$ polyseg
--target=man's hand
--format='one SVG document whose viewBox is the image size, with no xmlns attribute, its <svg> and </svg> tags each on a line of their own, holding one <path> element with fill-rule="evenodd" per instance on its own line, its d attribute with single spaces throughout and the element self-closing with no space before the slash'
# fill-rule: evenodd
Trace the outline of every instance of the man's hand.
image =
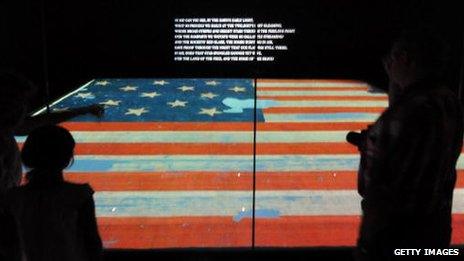
<svg viewBox="0 0 464 261">
<path fill-rule="evenodd" d="M 99 104 L 95 104 L 93 105 L 87 106 L 79 108 L 80 115 L 81 114 L 91 114 L 99 118 L 102 118 L 104 114 L 105 109 L 103 108 L 105 107 Z"/>
<path fill-rule="evenodd" d="M 368 125 L 366 129 L 362 129 L 361 132 L 349 131 L 346 137 L 346 141 L 355 146 L 356 146 L 361 153 L 364 153 L 366 150 L 368 142 L 368 133 L 370 129 L 371 129 L 373 125 L 372 124 Z"/>
</svg>

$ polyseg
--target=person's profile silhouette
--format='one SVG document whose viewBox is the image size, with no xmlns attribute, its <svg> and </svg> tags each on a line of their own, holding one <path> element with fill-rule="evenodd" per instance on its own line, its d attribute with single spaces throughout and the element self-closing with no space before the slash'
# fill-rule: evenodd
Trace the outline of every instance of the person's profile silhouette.
<svg viewBox="0 0 464 261">
<path fill-rule="evenodd" d="M 63 171 L 73 160 L 73 154 L 75 142 L 70 132 L 61 127 L 51 125 L 41 127 L 31 132 L 24 144 L 21 154 L 24 166 L 29 169 L 26 175 L 27 185 L 11 189 L 6 195 L 6 202 L 9 210 L 17 220 L 24 253 L 28 261 L 41 260 L 99 260 L 101 252 L 102 245 L 97 228 L 92 188 L 86 184 L 75 184 L 64 181 L 63 176 Z"/>
<path fill-rule="evenodd" d="M 350 133 L 347 137 L 347 141 L 358 146 L 361 156 L 358 178 L 358 191 L 362 198 L 361 206 L 363 211 L 356 253 L 357 260 L 397 260 L 395 249 L 443 249 L 449 247 L 451 239 L 451 225 L 453 194 L 456 181 L 456 165 L 462 149 L 464 124 L 462 106 L 455 93 L 444 86 L 442 76 L 446 67 L 445 44 L 434 35 L 424 32 L 408 33 L 396 40 L 390 52 L 383 60 L 386 71 L 390 80 L 389 99 L 389 106 L 375 122 L 359 134 Z M 416 257 L 407 257 L 412 260 Z"/>
</svg>

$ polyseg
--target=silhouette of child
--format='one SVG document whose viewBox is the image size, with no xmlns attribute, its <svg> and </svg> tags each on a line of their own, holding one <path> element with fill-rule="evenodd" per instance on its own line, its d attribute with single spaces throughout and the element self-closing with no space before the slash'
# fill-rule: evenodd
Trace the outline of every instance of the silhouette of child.
<svg viewBox="0 0 464 261">
<path fill-rule="evenodd" d="M 0 260 L 7 260 L 11 261 L 20 260 L 21 251 L 19 245 L 17 229 L 13 218 L 9 212 L 4 209 L 4 195 L 7 190 L 20 185 L 21 178 L 21 163 L 19 150 L 15 140 L 14 135 L 26 135 L 36 128 L 46 125 L 57 124 L 77 116 L 89 113 L 98 117 L 103 116 L 104 110 L 101 105 L 94 105 L 70 109 L 69 111 L 48 113 L 35 116 L 31 116 L 26 114 L 30 100 L 37 94 L 37 88 L 31 82 L 17 73 L 5 72 L 1 72 L 0 75 L 0 232 Z"/>
<path fill-rule="evenodd" d="M 7 192 L 5 199 L 6 205 L 9 211 L 17 220 L 24 253 L 28 261 L 47 260 L 47 261 L 58 260 L 78 261 L 85 260 L 100 260 L 102 245 L 97 228 L 92 188 L 87 184 L 75 184 L 64 181 L 62 172 L 73 160 L 73 151 L 76 143 L 68 130 L 58 126 L 43 126 L 32 131 L 25 142 L 21 154 L 22 162 L 29 170 L 26 177 L 27 181 L 26 185 L 14 188 Z"/>
</svg>

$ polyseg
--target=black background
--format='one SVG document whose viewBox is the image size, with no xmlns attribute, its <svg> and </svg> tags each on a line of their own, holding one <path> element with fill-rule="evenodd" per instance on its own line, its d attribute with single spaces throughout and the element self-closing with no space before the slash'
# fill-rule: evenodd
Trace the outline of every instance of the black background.
<svg viewBox="0 0 464 261">
<path fill-rule="evenodd" d="M 22 72 L 43 89 L 45 79 L 49 79 L 51 94 L 50 100 L 94 78 L 123 77 L 258 77 L 281 78 L 347 78 L 365 80 L 379 87 L 387 85 L 379 58 L 388 51 L 393 39 L 403 30 L 409 28 L 429 28 L 441 35 L 450 46 L 452 60 L 447 79 L 449 83 L 457 88 L 462 57 L 463 17 L 458 1 L 395 1 L 301 0 L 265 1 L 258 0 L 214 1 L 210 0 L 172 1 L 87 0 L 73 1 L 29 0 L 1 0 L 1 39 L 0 66 Z M 288 28 L 296 28 L 296 34 L 288 36 L 286 40 L 290 50 L 271 63 L 193 63 L 173 61 L 173 21 L 175 17 L 252 17 L 259 22 L 279 22 Z"/>
<path fill-rule="evenodd" d="M 262 0 L 233 1 L 205 0 L 176 1 L 108 0 L 53 1 L 49 0 L 0 0 L 0 68 L 21 72 L 41 88 L 42 97 L 33 102 L 36 108 L 47 100 L 45 93 L 45 83 L 48 78 L 51 100 L 94 78 L 128 77 L 249 77 L 290 78 L 347 78 L 365 80 L 379 87 L 385 86 L 386 80 L 380 61 L 381 56 L 387 52 L 393 39 L 405 28 L 430 28 L 439 33 L 450 46 L 451 54 L 451 65 L 447 75 L 448 83 L 456 89 L 460 80 L 459 74 L 463 55 L 463 11 L 458 1 L 415 1 L 307 0 L 283 0 L 274 2 Z M 284 27 L 296 29 L 296 34 L 288 38 L 289 51 L 271 63 L 185 63 L 173 61 L 173 21 L 175 17 L 253 17 L 256 21 L 283 23 Z M 316 257 L 322 260 L 337 257 L 349 260 L 351 249 L 293 252 L 291 259 L 303 260 L 307 257 Z M 153 257 L 152 252 L 139 252 L 138 256 L 131 252 L 116 252 L 107 253 L 110 261 L 117 257 Z M 186 251 L 181 259 L 208 260 L 202 251 Z M 222 259 L 228 256 L 230 260 L 244 257 L 242 252 L 215 252 Z M 165 252 L 157 255 L 167 259 L 180 258 L 179 252 Z M 275 257 L 275 253 L 251 254 L 247 252 L 246 257 Z M 280 252 L 280 258 L 289 257 L 287 252 Z"/>
</svg>

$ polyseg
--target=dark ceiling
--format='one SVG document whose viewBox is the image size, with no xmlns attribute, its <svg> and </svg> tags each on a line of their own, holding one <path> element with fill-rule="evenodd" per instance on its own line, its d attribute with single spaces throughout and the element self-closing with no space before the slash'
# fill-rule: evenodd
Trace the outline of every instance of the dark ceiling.
<svg viewBox="0 0 464 261">
<path fill-rule="evenodd" d="M 90 79 L 98 77 L 245 77 L 300 78 L 352 78 L 366 80 L 377 85 L 385 85 L 385 78 L 379 58 L 388 51 L 392 39 L 406 28 L 429 28 L 440 34 L 451 45 L 452 59 L 448 77 L 450 84 L 458 84 L 462 55 L 463 26 L 462 17 L 457 1 L 350 1 L 346 0 L 316 1 L 285 0 L 277 2 L 255 0 L 237 1 L 142 1 L 116 0 L 72 1 L 2 0 L 1 5 L 1 66 L 20 71 L 32 79 L 40 86 L 44 86 L 44 80 L 48 77 L 52 96 L 57 96 Z M 239 63 L 225 64 L 209 63 L 193 64 L 173 62 L 173 18 L 178 17 L 219 17 L 253 17 L 257 21 L 280 22 L 287 27 L 297 28 L 296 34 L 288 38 L 289 51 L 272 63 L 263 64 Z"/>
</svg>

